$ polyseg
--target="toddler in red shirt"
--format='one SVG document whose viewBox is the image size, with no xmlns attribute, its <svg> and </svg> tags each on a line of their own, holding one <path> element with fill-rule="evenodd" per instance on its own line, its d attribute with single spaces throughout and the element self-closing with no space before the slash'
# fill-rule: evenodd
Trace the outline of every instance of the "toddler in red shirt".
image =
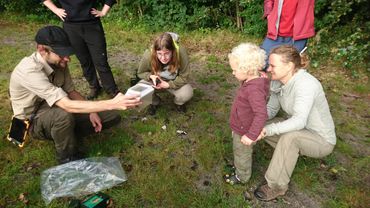
<svg viewBox="0 0 370 208">
<path fill-rule="evenodd" d="M 255 44 L 249 43 L 243 43 L 232 49 L 232 51 L 228 56 L 231 69 L 234 76 L 240 83 L 240 88 L 238 89 L 232 105 L 230 116 L 230 126 L 232 130 L 234 160 L 235 172 L 230 175 L 225 175 L 224 178 L 226 182 L 231 184 L 244 183 L 248 181 L 251 175 L 253 145 L 256 141 L 268 118 L 266 105 L 269 91 L 269 80 L 265 76 L 261 76 L 260 72 L 263 68 L 265 63 L 266 55 L 265 51 Z"/>
</svg>

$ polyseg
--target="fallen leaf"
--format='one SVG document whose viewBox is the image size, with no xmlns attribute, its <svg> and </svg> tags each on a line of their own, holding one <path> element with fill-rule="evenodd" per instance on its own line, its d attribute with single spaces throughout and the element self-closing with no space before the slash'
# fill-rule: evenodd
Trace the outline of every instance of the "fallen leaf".
<svg viewBox="0 0 370 208">
<path fill-rule="evenodd" d="M 176 133 L 180 135 L 187 135 L 187 132 L 182 130 L 177 130 Z"/>
<path fill-rule="evenodd" d="M 25 204 L 28 204 L 29 202 L 29 200 L 27 198 L 28 193 L 21 193 L 18 198 L 18 200 Z"/>
<path fill-rule="evenodd" d="M 339 173 L 338 172 L 338 170 L 334 168 L 331 168 L 330 171 L 331 172 L 335 174 Z"/>
<path fill-rule="evenodd" d="M 21 202 L 22 201 L 25 199 L 25 193 L 21 193 L 18 198 Z"/>
<path fill-rule="evenodd" d="M 322 169 L 327 169 L 327 167 L 328 167 L 325 163 L 321 162 L 320 167 Z"/>
</svg>

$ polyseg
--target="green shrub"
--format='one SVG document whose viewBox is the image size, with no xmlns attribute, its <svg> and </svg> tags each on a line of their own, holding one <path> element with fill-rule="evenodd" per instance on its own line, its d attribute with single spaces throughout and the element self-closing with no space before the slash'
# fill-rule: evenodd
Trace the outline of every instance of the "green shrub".
<svg viewBox="0 0 370 208">
<path fill-rule="evenodd" d="M 0 11 L 3 11 L 22 15 L 33 21 L 43 21 L 48 20 L 55 16 L 52 12 L 48 11 L 48 9 L 38 0 L 23 0 L 19 1 L 9 0 L 0 0 Z"/>
<path fill-rule="evenodd" d="M 340 62 L 346 68 L 352 70 L 353 77 L 357 75 L 356 71 L 362 68 L 368 71 L 370 67 L 369 62 L 369 53 L 370 47 L 369 42 L 370 26 L 369 3 L 365 0 L 336 0 L 332 1 L 322 0 L 317 0 L 315 13 L 316 17 L 316 31 L 318 31 L 317 36 L 314 40 L 312 50 L 313 57 L 323 57 L 332 56 L 335 60 Z"/>
<path fill-rule="evenodd" d="M 242 10 L 241 15 L 244 19 L 243 24 L 243 32 L 247 34 L 251 35 L 255 37 L 262 37 L 266 34 L 267 26 L 267 22 L 266 20 L 262 18 L 263 14 L 263 5 L 264 1 L 262 0 L 240 0 L 240 4 L 243 8 L 243 12 Z"/>
</svg>

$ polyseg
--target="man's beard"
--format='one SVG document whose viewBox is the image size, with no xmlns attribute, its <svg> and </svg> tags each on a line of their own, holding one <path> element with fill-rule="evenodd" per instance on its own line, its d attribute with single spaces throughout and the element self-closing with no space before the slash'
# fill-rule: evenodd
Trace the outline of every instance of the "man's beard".
<svg viewBox="0 0 370 208">
<path fill-rule="evenodd" d="M 63 61 L 60 62 L 56 64 L 49 64 L 53 67 L 51 68 L 65 69 L 67 68 L 68 63 L 66 62 L 61 62 Z"/>
<path fill-rule="evenodd" d="M 65 61 L 61 62 L 63 61 L 59 62 L 58 66 L 61 68 L 63 68 L 63 69 L 67 67 L 67 62 L 63 62 Z"/>
</svg>

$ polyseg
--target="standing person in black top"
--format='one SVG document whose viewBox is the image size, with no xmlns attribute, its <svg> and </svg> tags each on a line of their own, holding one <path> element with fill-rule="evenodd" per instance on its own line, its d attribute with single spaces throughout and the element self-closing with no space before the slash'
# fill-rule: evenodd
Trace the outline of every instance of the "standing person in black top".
<svg viewBox="0 0 370 208">
<path fill-rule="evenodd" d="M 79 60 L 82 68 L 84 76 L 90 85 L 90 92 L 87 96 L 87 99 L 91 100 L 96 98 L 100 92 L 102 88 L 99 82 L 96 71 L 97 69 L 104 90 L 113 98 L 119 91 L 117 87 L 110 67 L 108 63 L 105 37 L 104 30 L 101 23 L 100 18 L 105 16 L 116 1 L 114 0 L 104 0 L 104 5 L 101 11 L 96 9 L 96 0 L 58 0 L 62 7 L 63 8 L 59 8 L 50 0 L 41 0 L 45 6 L 49 8 L 54 13 L 63 21 L 63 27 L 67 34 Z"/>
</svg>

